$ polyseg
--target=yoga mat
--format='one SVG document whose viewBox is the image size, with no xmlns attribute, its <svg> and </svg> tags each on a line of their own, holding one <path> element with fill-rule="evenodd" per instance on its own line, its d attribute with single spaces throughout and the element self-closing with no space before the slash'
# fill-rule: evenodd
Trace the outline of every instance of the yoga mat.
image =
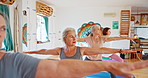
<svg viewBox="0 0 148 78">
<path fill-rule="evenodd" d="M 101 73 L 91 74 L 93 75 L 89 75 L 86 77 L 97 78 L 111 78 L 110 73 L 106 72 L 99 72 Z M 116 78 L 124 78 L 126 77 L 117 76 L 116 74 Z"/>
</svg>

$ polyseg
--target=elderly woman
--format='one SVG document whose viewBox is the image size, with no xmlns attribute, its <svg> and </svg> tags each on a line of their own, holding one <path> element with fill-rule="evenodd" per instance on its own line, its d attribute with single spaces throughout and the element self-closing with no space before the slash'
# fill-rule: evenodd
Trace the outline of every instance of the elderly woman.
<svg viewBox="0 0 148 78">
<path fill-rule="evenodd" d="M 77 41 L 80 42 L 87 42 L 91 48 L 102 48 L 103 44 L 106 42 L 118 40 L 128 39 L 129 40 L 133 39 L 134 38 L 124 37 L 110 37 L 104 36 L 102 35 L 102 31 L 100 27 L 100 26 L 95 25 L 93 26 L 91 32 L 92 30 L 92 35 L 87 37 L 82 38 L 78 38 Z M 97 55 L 90 55 L 85 59 L 88 60 L 102 60 L 102 55 L 101 54 L 101 53 L 97 53 L 99 54 Z M 105 53 L 102 53 L 103 54 L 104 54 L 111 53 L 109 52 L 108 51 L 110 51 L 112 50 L 109 50 L 107 51 L 107 49 L 106 52 L 108 53 L 103 52 Z M 115 51 L 117 52 L 112 52 L 112 53 L 116 53 L 120 51 Z M 125 52 L 127 51 L 125 50 L 124 50 Z"/>
<path fill-rule="evenodd" d="M 97 48 L 81 47 L 75 46 L 76 44 L 76 40 L 77 42 L 76 36 L 75 29 L 71 28 L 66 28 L 63 33 L 63 40 L 65 44 L 65 47 L 53 49 L 44 49 L 37 51 L 26 52 L 26 53 L 33 54 L 33 53 L 38 54 L 45 54 L 56 55 L 60 55 L 60 59 L 78 59 L 82 60 L 82 56 L 85 55 L 89 55 L 102 54 L 117 53 L 121 53 L 122 51 L 122 53 L 126 52 L 127 53 L 133 52 L 135 51 L 127 50 L 118 49 L 104 48 L 106 47 Z"/>
<path fill-rule="evenodd" d="M 45 60 L 38 59 L 21 53 L 7 53 L 1 52 L 1 49 L 0 50 L 0 78 L 77 78 L 88 75 L 100 72 L 101 71 L 109 71 L 118 75 L 123 76 L 130 78 L 132 77 L 132 74 L 128 72 L 130 71 L 146 67 L 148 67 L 148 61 L 135 63 L 123 63 L 105 62 L 94 62 L 75 60 L 63 60 L 59 61 Z M 1 48 L 1 46 L 6 34 L 6 25 L 4 17 L 0 12 L 0 48 Z M 63 73 L 60 72 L 65 72 Z"/>
</svg>

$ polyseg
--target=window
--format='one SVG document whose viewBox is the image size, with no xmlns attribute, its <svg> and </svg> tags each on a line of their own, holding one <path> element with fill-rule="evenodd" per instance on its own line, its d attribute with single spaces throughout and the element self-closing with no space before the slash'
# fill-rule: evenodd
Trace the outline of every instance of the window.
<svg viewBox="0 0 148 78">
<path fill-rule="evenodd" d="M 48 17 L 37 15 L 37 43 L 41 43 L 48 42 L 49 41 L 48 36 Z"/>
<path fill-rule="evenodd" d="M 4 46 L 4 41 L 2 44 L 2 48 L 1 46 L 2 49 L 6 49 L 5 44 Z"/>
</svg>

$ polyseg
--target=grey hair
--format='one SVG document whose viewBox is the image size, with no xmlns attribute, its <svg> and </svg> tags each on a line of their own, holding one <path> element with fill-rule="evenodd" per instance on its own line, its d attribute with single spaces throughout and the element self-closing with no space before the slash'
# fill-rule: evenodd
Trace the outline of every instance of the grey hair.
<svg viewBox="0 0 148 78">
<path fill-rule="evenodd" d="M 100 27 L 99 25 L 93 25 L 91 29 L 91 33 L 92 32 L 99 26 Z"/>
<path fill-rule="evenodd" d="M 67 36 L 68 32 L 73 31 L 75 32 L 75 29 L 73 28 L 67 28 L 63 31 L 62 36 L 63 38 Z"/>
</svg>

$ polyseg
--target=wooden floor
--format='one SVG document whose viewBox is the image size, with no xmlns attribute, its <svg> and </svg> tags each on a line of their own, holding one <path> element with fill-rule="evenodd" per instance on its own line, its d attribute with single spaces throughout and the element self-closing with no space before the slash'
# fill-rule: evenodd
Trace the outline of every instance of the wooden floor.
<svg viewBox="0 0 148 78">
<path fill-rule="evenodd" d="M 141 69 L 140 69 L 130 72 L 135 75 L 133 76 L 136 76 L 136 78 L 148 78 L 148 66 L 147 68 Z M 130 62 L 137 62 L 141 60 L 136 59 L 125 59 L 125 61 Z"/>
</svg>

